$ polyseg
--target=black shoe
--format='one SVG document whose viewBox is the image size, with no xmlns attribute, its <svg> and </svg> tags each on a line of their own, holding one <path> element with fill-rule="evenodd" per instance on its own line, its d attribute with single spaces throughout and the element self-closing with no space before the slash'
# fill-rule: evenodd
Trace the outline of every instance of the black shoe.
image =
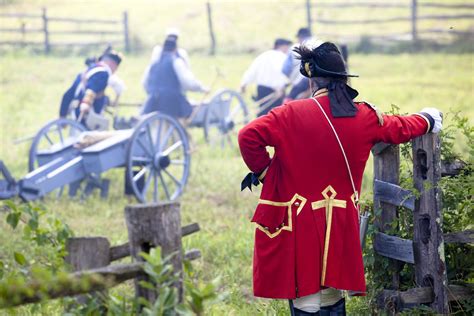
<svg viewBox="0 0 474 316">
<path fill-rule="evenodd" d="M 345 304 L 345 299 L 343 298 L 334 304 L 329 306 L 321 307 L 319 315 L 324 316 L 344 316 L 346 315 Z"/>
</svg>

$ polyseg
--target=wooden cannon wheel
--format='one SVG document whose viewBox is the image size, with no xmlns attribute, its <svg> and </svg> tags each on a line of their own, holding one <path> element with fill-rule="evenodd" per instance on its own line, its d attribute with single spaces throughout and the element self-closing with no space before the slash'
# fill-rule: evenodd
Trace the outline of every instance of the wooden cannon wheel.
<svg viewBox="0 0 474 316">
<path fill-rule="evenodd" d="M 187 136 L 183 128 L 179 122 L 171 117 L 157 112 L 153 112 L 143 117 L 141 121 L 137 125 L 130 139 L 128 146 L 126 164 L 126 174 L 127 182 L 131 187 L 136 198 L 143 203 L 175 200 L 181 195 L 187 182 L 190 168 L 190 161 L 189 144 Z"/>
<path fill-rule="evenodd" d="M 249 121 L 249 115 L 246 103 L 238 92 L 228 89 L 224 89 L 215 94 L 207 107 L 204 120 L 204 132 L 206 142 L 213 146 L 218 146 L 225 147 L 226 144 L 231 145 L 232 143 L 232 139 L 236 137 L 236 133 Z"/>
</svg>

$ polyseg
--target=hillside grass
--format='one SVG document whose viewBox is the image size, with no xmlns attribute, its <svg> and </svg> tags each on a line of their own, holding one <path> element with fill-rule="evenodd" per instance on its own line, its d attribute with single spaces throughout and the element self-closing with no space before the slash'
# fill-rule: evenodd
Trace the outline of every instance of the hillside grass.
<svg viewBox="0 0 474 316">
<path fill-rule="evenodd" d="M 130 40 L 134 51 L 145 51 L 163 41 L 167 27 L 178 27 L 181 32 L 180 44 L 194 52 L 205 52 L 209 50 L 210 40 L 207 17 L 206 0 L 189 0 L 163 1 L 141 0 L 62 1 L 52 0 L 2 0 L 0 4 L 0 13 L 25 13 L 41 15 L 41 8 L 46 7 L 50 17 L 65 17 L 121 20 L 123 11 L 128 11 L 129 17 Z M 294 40 L 297 29 L 307 25 L 305 0 L 283 1 L 273 0 L 243 1 L 211 0 L 214 31 L 219 53 L 231 54 L 260 51 L 271 46 L 275 38 L 282 37 Z M 313 22 L 312 27 L 315 34 L 322 39 L 339 42 L 352 41 L 363 36 L 379 36 L 391 34 L 409 33 L 411 29 L 411 22 L 407 21 L 376 24 L 367 23 L 351 24 L 322 24 L 317 21 L 331 19 L 341 21 L 391 18 L 396 17 L 411 17 L 411 10 L 407 8 L 371 8 L 361 7 L 336 8 L 318 7 L 319 1 L 312 1 L 313 5 L 311 13 Z M 51 43 L 121 40 L 121 35 L 98 35 L 84 34 L 80 35 L 56 34 L 53 32 L 71 30 L 122 30 L 122 25 L 79 24 L 62 22 L 51 22 L 49 26 Z M 473 28 L 472 18 L 443 20 L 419 20 L 417 26 L 421 38 L 444 42 L 453 39 L 453 35 L 439 34 L 422 34 L 423 30 L 435 28 L 446 31 L 465 31 Z M 0 23 L 3 28 L 20 28 L 24 22 L 26 29 L 42 29 L 42 19 L 0 18 Z M 473 13 L 468 9 L 459 9 L 418 7 L 418 16 L 431 15 L 456 15 Z M 42 42 L 43 36 L 40 32 L 25 35 L 24 40 Z M 21 40 L 20 34 L 10 33 L 1 33 L 3 40 Z M 53 47 L 53 49 L 67 54 L 73 51 L 80 52 L 81 49 L 69 47 Z M 411 4 L 409 0 L 401 1 L 392 0 L 383 2 Z M 459 3 L 458 0 L 437 1 L 443 4 Z M 344 0 L 343 3 L 357 3 L 361 0 Z M 432 0 L 419 0 L 419 5 Z M 41 43 L 36 49 L 42 50 Z"/>
<path fill-rule="evenodd" d="M 202 231 L 183 240 L 185 248 L 200 248 L 204 257 L 194 264 L 200 276 L 205 280 L 209 280 L 222 275 L 222 290 L 230 294 L 225 301 L 207 308 L 210 315 L 283 315 L 287 312 L 286 302 L 257 299 L 252 296 L 252 283 L 253 225 L 249 222 L 258 198 L 259 189 L 253 192 L 239 192 L 240 181 L 247 171 L 236 147 L 223 150 L 208 147 L 203 141 L 202 130 L 194 129 L 190 132 L 199 149 L 192 155 L 190 180 L 181 199 L 183 224 L 198 222 Z M 424 54 L 420 55 L 351 55 L 350 60 L 351 71 L 359 74 L 360 78 L 352 79 L 352 85 L 360 91 L 361 98 L 375 104 L 384 111 L 390 110 L 392 104 L 398 106 L 401 112 L 415 112 L 426 106 L 436 107 L 445 112 L 460 111 L 472 120 L 474 116 L 473 75 L 473 55 Z M 4 161 L 18 180 L 26 174 L 28 143 L 13 146 L 13 140 L 34 133 L 49 120 L 56 118 L 61 97 L 77 72 L 82 69 L 83 57 L 69 57 L 65 58 L 10 54 L 2 57 L 0 64 L 0 159 Z M 49 197 L 39 202 L 69 225 L 78 236 L 105 236 L 114 244 L 124 243 L 128 238 L 122 209 L 132 202 L 123 196 L 123 170 L 115 169 L 103 175 L 112 180 L 109 197 L 104 200 L 95 195 L 83 202 L 65 197 L 58 200 Z M 211 84 L 215 75 L 216 66 L 226 75 L 213 88 L 237 88 L 243 72 L 255 56 L 251 55 L 219 56 L 215 57 L 196 55 L 192 57 L 192 66 L 196 74 L 204 83 Z M 145 96 L 140 84 L 142 73 L 148 61 L 148 55 L 126 57 L 117 74 L 126 81 L 127 87 L 122 102 L 141 102 Z M 4 215 L 0 213 L 0 258 L 9 256 L 23 241 L 5 225 Z M 44 315 L 61 314 L 61 307 L 56 303 L 42 305 L 38 312 Z M 350 299 L 348 308 L 354 314 L 360 314 L 366 302 L 364 298 Z M 371 168 L 370 164 L 365 175 L 363 198 L 370 198 Z M 133 290 L 129 284 L 116 290 L 132 296 Z M 16 314 L 23 315 L 32 313 L 27 307 L 17 310 Z M 136 110 L 128 108 L 120 112 L 125 115 L 136 114 Z M 194 94 L 192 98 L 200 100 L 202 96 Z M 249 101 L 248 106 L 255 111 L 255 106 Z"/>
</svg>

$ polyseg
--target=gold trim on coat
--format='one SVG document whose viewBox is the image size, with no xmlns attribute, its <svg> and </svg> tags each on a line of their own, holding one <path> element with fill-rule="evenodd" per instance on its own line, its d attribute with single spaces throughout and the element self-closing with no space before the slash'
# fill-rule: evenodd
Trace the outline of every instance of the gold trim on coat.
<svg viewBox="0 0 474 316">
<path fill-rule="evenodd" d="M 327 264 L 328 251 L 330 240 L 332 220 L 333 211 L 333 207 L 346 208 L 347 204 L 346 200 L 338 200 L 334 198 L 337 194 L 334 188 L 329 184 L 322 192 L 324 199 L 319 201 L 313 202 L 311 204 L 313 210 L 324 208 L 326 213 L 326 229 L 324 250 L 323 257 L 323 262 L 321 280 L 321 284 L 324 285 L 326 276 Z M 329 192 L 332 195 L 328 195 Z"/>
<path fill-rule="evenodd" d="M 268 200 L 260 199 L 258 204 L 261 204 L 281 207 L 285 205 L 288 209 L 288 224 L 278 228 L 276 232 L 272 233 L 266 228 L 260 224 L 256 223 L 258 229 L 265 233 L 269 238 L 273 238 L 279 235 L 283 230 L 291 232 L 293 227 L 292 218 L 292 206 L 298 206 L 296 216 L 300 213 L 307 201 L 307 199 L 296 193 L 291 200 L 287 202 L 277 202 Z"/>
</svg>

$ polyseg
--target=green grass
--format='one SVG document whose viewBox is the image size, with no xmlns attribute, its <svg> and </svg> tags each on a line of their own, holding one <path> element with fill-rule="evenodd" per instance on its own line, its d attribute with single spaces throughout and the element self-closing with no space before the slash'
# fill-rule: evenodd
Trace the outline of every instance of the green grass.
<svg viewBox="0 0 474 316">
<path fill-rule="evenodd" d="M 253 297 L 251 285 L 251 265 L 253 249 L 253 225 L 249 222 L 258 197 L 258 192 L 239 192 L 240 180 L 247 171 L 235 147 L 223 151 L 210 148 L 204 144 L 202 130 L 193 129 L 191 134 L 199 149 L 193 154 L 190 180 L 182 199 L 183 224 L 198 222 L 203 230 L 197 234 L 185 238 L 184 244 L 186 248 L 200 248 L 204 257 L 195 264 L 200 275 L 204 280 L 210 280 L 218 275 L 222 275 L 222 290 L 230 293 L 227 300 L 208 309 L 210 315 L 264 315 L 285 314 L 286 302 L 257 299 Z M 473 97 L 473 55 L 461 55 L 427 54 L 423 55 L 354 55 L 350 57 L 351 71 L 361 75 L 351 82 L 360 91 L 361 99 L 372 102 L 385 111 L 389 111 L 392 103 L 399 106 L 402 112 L 415 112 L 425 106 L 437 107 L 443 111 L 458 110 L 470 118 L 474 118 Z M 0 127 L 1 139 L 0 156 L 17 179 L 26 174 L 28 143 L 13 146 L 12 140 L 34 133 L 49 120 L 56 117 L 61 96 L 74 76 L 82 67 L 82 57 L 69 57 L 65 58 L 22 55 L 7 55 L 2 58 L 0 65 Z M 116 169 L 105 174 L 112 182 L 110 194 L 106 201 L 94 196 L 81 203 L 77 200 L 47 198 L 42 203 L 70 226 L 78 236 L 104 236 L 110 239 L 112 244 L 120 244 L 128 239 L 122 210 L 130 202 L 123 195 L 123 170 Z M 209 57 L 197 55 L 191 58 L 196 75 L 209 85 L 214 78 L 216 65 L 226 75 L 212 88 L 217 89 L 222 87 L 237 88 L 241 75 L 254 56 L 245 55 Z M 148 56 L 130 56 L 125 59 L 118 73 L 127 82 L 127 90 L 123 98 L 126 102 L 140 102 L 145 96 L 140 84 L 142 72 L 148 61 Z M 4 216 L 0 214 L 0 257 L 10 256 L 20 240 L 4 223 Z M 372 169 L 368 166 L 364 182 L 365 198 L 369 197 Z M 60 313 L 58 305 L 54 303 L 43 307 L 43 314 Z M 364 305 L 363 298 L 349 303 L 352 310 Z M 122 113 L 128 115 L 136 114 L 135 109 L 126 109 Z M 21 315 L 27 313 L 27 309 L 19 309 Z M 131 293 L 131 288 L 125 287 L 123 291 Z M 198 101 L 202 96 L 192 95 Z"/>
<path fill-rule="evenodd" d="M 157 43 L 162 43 L 167 27 L 178 27 L 181 31 L 180 44 L 194 52 L 208 51 L 210 41 L 205 0 L 150 1 L 146 0 L 57 1 L 47 0 L 2 0 L 0 4 L 0 12 L 24 12 L 41 15 L 41 7 L 47 7 L 49 17 L 60 17 L 121 19 L 123 11 L 129 11 L 130 37 L 134 49 L 145 51 Z M 226 53 L 260 51 L 271 46 L 276 37 L 285 37 L 295 41 L 296 29 L 307 25 L 305 4 L 305 0 L 282 1 L 274 0 L 244 1 L 211 0 L 213 21 L 218 51 Z M 411 21 L 376 24 L 319 24 L 318 19 L 352 20 L 379 19 L 395 17 L 411 17 L 411 11 L 407 8 L 356 8 L 352 7 L 341 9 L 317 7 L 318 1 L 312 1 L 315 5 L 312 10 L 313 30 L 321 39 L 342 42 L 346 39 L 368 35 L 381 35 L 406 33 L 411 31 Z M 98 25 L 78 25 L 61 22 L 51 22 L 49 28 L 51 32 L 51 43 L 81 41 L 120 40 L 121 36 L 91 35 L 86 34 L 72 37 L 64 34 L 54 34 L 55 31 L 74 30 L 98 30 Z M 425 29 L 433 28 L 447 30 L 465 31 L 472 27 L 472 21 L 468 19 L 456 20 L 420 20 L 417 25 L 420 32 Z M 0 22 L 4 28 L 20 28 L 22 23 L 26 23 L 26 29 L 42 29 L 42 19 L 8 19 L 0 18 Z M 441 9 L 421 7 L 417 10 L 419 15 L 452 15 L 472 13 L 469 9 Z M 420 34 L 421 38 L 443 41 L 452 37 L 441 34 Z M 42 42 L 43 38 L 41 33 L 27 35 L 25 40 Z M 20 40 L 19 34 L 9 33 L 2 33 L 3 40 Z M 121 30 L 121 25 L 104 26 L 104 30 Z M 438 3 L 460 2 L 456 0 L 445 0 Z M 358 0 L 345 0 L 344 2 L 361 2 Z M 60 49 L 68 53 L 72 48 Z M 417 3 L 432 2 L 424 0 Z M 412 3 L 407 0 L 406 4 Z"/>
</svg>

